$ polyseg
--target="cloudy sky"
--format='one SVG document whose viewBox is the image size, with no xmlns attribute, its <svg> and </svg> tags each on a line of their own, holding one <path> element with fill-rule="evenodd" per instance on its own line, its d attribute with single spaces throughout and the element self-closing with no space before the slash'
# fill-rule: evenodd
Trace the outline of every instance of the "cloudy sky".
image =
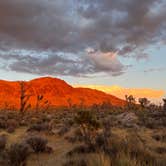
<svg viewBox="0 0 166 166">
<path fill-rule="evenodd" d="M 0 0 L 0 79 L 16 80 L 21 79 L 28 80 L 36 77 L 48 75 L 61 78 L 72 84 L 87 85 L 117 85 L 128 88 L 148 88 L 166 91 L 166 1 L 164 0 Z"/>
</svg>

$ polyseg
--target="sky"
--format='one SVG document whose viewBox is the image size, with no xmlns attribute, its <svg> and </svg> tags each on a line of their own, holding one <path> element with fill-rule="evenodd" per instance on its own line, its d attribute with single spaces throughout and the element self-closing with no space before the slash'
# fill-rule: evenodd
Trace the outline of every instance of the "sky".
<svg viewBox="0 0 166 166">
<path fill-rule="evenodd" d="M 0 79 L 11 80 L 29 80 L 37 77 L 46 76 L 51 76 L 63 79 L 72 85 L 95 86 L 116 86 L 129 89 L 141 89 L 162 90 L 161 97 L 165 96 L 166 92 L 166 1 L 164 0 L 72 0 L 11 0 L 0 0 Z"/>
</svg>

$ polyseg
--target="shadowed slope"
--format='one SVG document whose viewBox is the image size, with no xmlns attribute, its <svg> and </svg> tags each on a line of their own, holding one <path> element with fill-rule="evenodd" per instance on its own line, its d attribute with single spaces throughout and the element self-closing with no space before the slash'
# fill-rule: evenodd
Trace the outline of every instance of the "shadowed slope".
<svg viewBox="0 0 166 166">
<path fill-rule="evenodd" d="M 31 96 L 29 102 L 33 107 L 34 107 L 36 103 L 36 99 L 37 95 L 42 95 L 44 96 L 44 100 L 48 100 L 51 106 L 68 106 L 70 102 L 73 106 L 75 104 L 79 106 L 82 102 L 85 106 L 90 106 L 94 104 L 100 104 L 104 102 L 109 102 L 113 104 L 114 105 L 120 106 L 125 104 L 125 101 L 122 100 L 116 97 L 97 90 L 93 90 L 88 88 L 74 88 L 68 84 L 64 81 L 56 78 L 46 77 L 42 77 L 44 78 L 40 78 L 25 82 L 25 86 L 27 90 L 27 94 Z M 18 81 L 16 82 L 2 81 L 1 79 L 0 84 L 0 107 L 3 108 L 9 107 L 10 108 L 19 108 L 20 98 L 19 100 L 20 92 L 20 86 Z"/>
</svg>

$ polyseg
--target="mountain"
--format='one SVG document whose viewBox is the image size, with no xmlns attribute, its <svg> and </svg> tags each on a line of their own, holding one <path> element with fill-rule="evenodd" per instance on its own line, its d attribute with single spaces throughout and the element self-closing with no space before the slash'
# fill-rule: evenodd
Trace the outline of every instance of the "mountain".
<svg viewBox="0 0 166 166">
<path fill-rule="evenodd" d="M 100 91 L 87 88 L 74 88 L 68 84 L 64 81 L 56 78 L 46 77 L 42 77 L 44 78 L 39 78 L 29 81 L 25 81 L 24 83 L 24 87 L 26 90 L 26 94 L 30 96 L 29 101 L 28 101 L 32 106 L 33 108 L 36 104 L 38 95 L 42 95 L 44 96 L 42 102 L 41 100 L 41 104 L 44 104 L 44 102 L 48 101 L 50 106 L 69 106 L 69 104 L 75 105 L 79 105 L 82 103 L 86 106 L 90 106 L 94 104 L 101 104 L 104 102 L 109 102 L 113 105 L 121 106 L 125 104 L 125 101 L 118 98 Z M 20 92 L 21 90 L 20 81 L 15 81 L 15 82 L 0 80 L 0 108 L 3 108 L 18 109 L 20 104 Z"/>
</svg>

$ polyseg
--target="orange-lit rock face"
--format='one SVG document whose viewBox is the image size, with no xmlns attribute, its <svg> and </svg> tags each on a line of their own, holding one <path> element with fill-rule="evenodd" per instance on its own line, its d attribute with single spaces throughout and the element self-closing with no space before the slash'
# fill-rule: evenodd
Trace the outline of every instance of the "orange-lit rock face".
<svg viewBox="0 0 166 166">
<path fill-rule="evenodd" d="M 114 105 L 116 105 L 120 106 L 125 104 L 125 101 L 111 95 L 106 94 L 103 92 L 95 90 L 84 88 L 74 88 L 62 80 L 54 78 L 46 77 L 45 78 L 41 78 L 30 81 L 25 83 L 26 94 L 31 96 L 29 100 L 29 103 L 33 106 L 31 107 L 35 107 L 37 100 L 37 95 L 42 95 L 44 96 L 44 100 L 48 100 L 51 106 L 68 106 L 70 102 L 73 106 L 75 104 L 79 106 L 82 102 L 85 106 L 89 106 L 95 104 L 100 104 L 104 102 L 110 102 Z M 3 108 L 19 109 L 20 105 L 20 86 L 19 82 L 0 81 L 0 107 Z"/>
</svg>

